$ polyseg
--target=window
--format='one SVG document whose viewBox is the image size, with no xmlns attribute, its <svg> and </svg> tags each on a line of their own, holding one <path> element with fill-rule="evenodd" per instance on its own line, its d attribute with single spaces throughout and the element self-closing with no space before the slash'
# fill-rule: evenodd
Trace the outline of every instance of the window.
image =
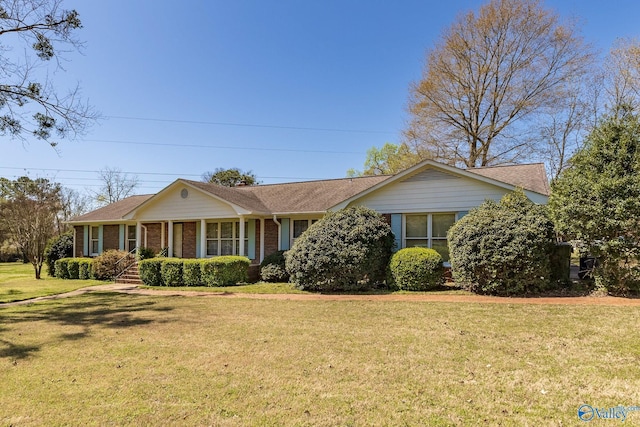
<svg viewBox="0 0 640 427">
<path fill-rule="evenodd" d="M 206 240 L 207 256 L 234 255 L 239 255 L 240 247 L 240 222 L 212 222 L 206 224 Z M 249 225 L 246 221 L 244 224 L 244 256 L 248 256 L 248 252 L 249 240 L 248 235 Z"/>
<path fill-rule="evenodd" d="M 292 225 L 293 230 L 292 231 L 292 243 L 306 231 L 310 226 L 318 221 L 318 219 L 306 219 L 302 220 L 293 220 Z"/>
<path fill-rule="evenodd" d="M 448 244 L 446 236 L 449 229 L 455 221 L 455 214 L 442 213 L 436 214 L 428 214 L 406 215 L 405 220 L 405 243 L 404 247 L 425 247 L 434 249 L 440 254 L 445 262 L 449 262 L 449 257 Z"/>
<path fill-rule="evenodd" d="M 99 253 L 99 227 L 97 226 L 91 226 L 90 229 L 90 254 L 93 255 L 98 255 Z"/>
<path fill-rule="evenodd" d="M 131 251 L 136 248 L 136 236 L 137 232 L 136 227 L 135 225 L 128 225 L 127 228 L 127 251 Z"/>
</svg>

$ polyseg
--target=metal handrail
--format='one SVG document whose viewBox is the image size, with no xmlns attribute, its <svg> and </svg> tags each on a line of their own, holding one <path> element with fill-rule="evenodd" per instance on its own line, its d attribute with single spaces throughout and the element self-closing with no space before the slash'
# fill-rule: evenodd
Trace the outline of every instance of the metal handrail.
<svg viewBox="0 0 640 427">
<path fill-rule="evenodd" d="M 139 249 L 136 247 L 131 250 L 124 256 L 117 261 L 114 266 L 114 280 L 118 279 L 122 275 L 137 261 L 137 257 L 133 254 Z M 131 261 L 118 273 L 118 267 L 120 263 L 127 259 Z"/>
</svg>

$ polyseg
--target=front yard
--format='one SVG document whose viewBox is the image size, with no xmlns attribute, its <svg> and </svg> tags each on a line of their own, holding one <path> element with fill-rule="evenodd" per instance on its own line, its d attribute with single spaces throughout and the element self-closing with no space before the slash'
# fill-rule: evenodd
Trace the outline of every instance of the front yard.
<svg viewBox="0 0 640 427">
<path fill-rule="evenodd" d="M 2 371 L 0 425 L 440 425 L 577 425 L 577 410 L 582 403 L 601 408 L 640 405 L 640 339 L 638 307 L 355 301 L 304 301 L 146 296 L 98 293 L 26 306 L 1 308 L 0 373 Z M 628 413 L 627 423 L 640 422 L 640 413 Z"/>
</svg>

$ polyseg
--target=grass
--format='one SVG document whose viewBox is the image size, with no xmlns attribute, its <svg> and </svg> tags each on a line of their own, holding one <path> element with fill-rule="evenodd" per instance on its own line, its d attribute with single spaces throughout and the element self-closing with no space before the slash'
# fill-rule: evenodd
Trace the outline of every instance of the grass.
<svg viewBox="0 0 640 427">
<path fill-rule="evenodd" d="M 33 266 L 30 264 L 19 263 L 0 263 L 0 303 L 17 301 L 72 291 L 84 287 L 105 283 L 95 280 L 64 280 L 48 277 L 43 268 L 42 279 L 36 281 Z"/>
<path fill-rule="evenodd" d="M 637 307 L 625 307 L 357 301 L 309 301 L 166 297 L 98 293 L 0 310 L 1 425 L 217 425 L 221 426 L 320 425 L 578 425 L 577 408 L 584 403 L 599 407 L 640 405 L 640 348 L 639 313 Z M 640 422 L 640 413 L 630 413 L 626 423 Z"/>
</svg>

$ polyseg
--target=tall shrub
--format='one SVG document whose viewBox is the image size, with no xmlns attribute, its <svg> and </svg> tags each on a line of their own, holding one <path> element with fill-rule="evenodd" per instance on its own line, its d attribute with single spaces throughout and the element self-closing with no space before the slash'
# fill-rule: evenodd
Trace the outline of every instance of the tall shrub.
<svg viewBox="0 0 640 427">
<path fill-rule="evenodd" d="M 59 259 L 73 257 L 73 232 L 68 232 L 50 239 L 45 250 L 45 262 L 47 266 L 49 276 L 56 277 L 55 266 L 55 262 Z"/>
<path fill-rule="evenodd" d="M 427 248 L 412 247 L 403 249 L 395 253 L 391 258 L 389 269 L 389 273 L 392 284 L 396 287 L 402 290 L 422 291 L 436 288 L 444 283 L 444 274 L 443 261 L 441 256 L 437 251 Z"/>
<path fill-rule="evenodd" d="M 289 282 L 289 275 L 286 270 L 285 251 L 280 250 L 267 255 L 260 264 L 260 279 L 266 282 Z"/>
<path fill-rule="evenodd" d="M 487 201 L 455 223 L 449 231 L 448 238 L 453 279 L 458 284 L 476 293 L 500 295 L 518 295 L 544 291 L 552 288 L 550 258 L 553 247 L 554 229 L 545 206 L 536 205 L 525 196 L 524 192 L 520 190 L 504 196 L 500 202 Z"/>
<path fill-rule="evenodd" d="M 383 282 L 394 242 L 393 232 L 382 216 L 370 209 L 362 207 L 351 207 L 338 211 L 329 213 L 300 236 L 286 255 L 286 268 L 293 282 L 300 288 L 321 291 L 336 291 L 359 290 L 370 288 Z"/>
</svg>

